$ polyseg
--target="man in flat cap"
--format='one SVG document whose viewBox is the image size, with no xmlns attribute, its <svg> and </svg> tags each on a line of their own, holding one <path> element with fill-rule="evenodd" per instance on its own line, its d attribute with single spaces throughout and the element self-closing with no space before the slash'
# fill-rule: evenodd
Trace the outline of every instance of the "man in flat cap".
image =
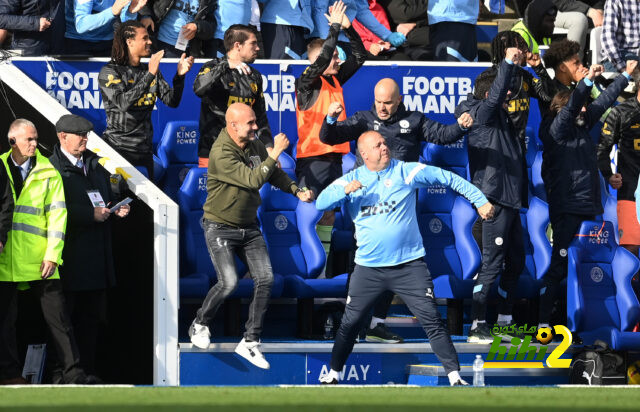
<svg viewBox="0 0 640 412">
<path fill-rule="evenodd" d="M 34 293 L 41 305 L 43 315 L 51 335 L 53 346 L 62 366 L 62 383 L 73 383 L 84 384 L 97 383 L 95 377 L 87 376 L 80 366 L 79 355 L 70 320 L 66 310 L 58 269 L 62 262 L 67 214 L 64 192 L 60 175 L 47 158 L 41 155 L 37 148 L 38 133 L 33 123 L 25 119 L 16 119 L 9 127 L 8 138 L 11 150 L 0 156 L 1 165 L 7 172 L 14 202 L 11 230 L 3 252 L 0 256 L 0 296 L 5 314 L 2 318 L 0 342 L 0 375 L 20 380 L 21 370 L 18 356 L 15 332 L 15 323 L 17 316 L 17 290 L 27 287 Z"/>
<path fill-rule="evenodd" d="M 109 207 L 117 203 L 110 186 L 110 174 L 99 162 L 99 157 L 93 152 L 87 149 L 88 134 L 93 128 L 92 123 L 83 117 L 70 114 L 61 117 L 56 124 L 59 143 L 54 146 L 53 153 L 49 160 L 61 175 L 65 194 L 68 217 L 65 244 L 62 256 L 65 264 L 59 269 L 67 308 L 71 318 L 83 368 L 87 373 L 95 374 L 95 354 L 99 329 L 106 320 L 106 289 L 115 285 L 115 279 L 111 238 L 111 214 L 121 218 L 129 214 L 129 205 L 125 205 L 111 213 Z"/>
</svg>

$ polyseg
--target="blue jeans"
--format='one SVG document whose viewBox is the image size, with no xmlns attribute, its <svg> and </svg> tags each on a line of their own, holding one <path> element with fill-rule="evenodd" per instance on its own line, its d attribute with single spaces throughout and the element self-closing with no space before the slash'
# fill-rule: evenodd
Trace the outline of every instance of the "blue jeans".
<svg viewBox="0 0 640 412">
<path fill-rule="evenodd" d="M 221 303 L 237 289 L 238 277 L 235 262 L 236 254 L 247 266 L 254 283 L 253 297 L 249 307 L 249 315 L 245 326 L 246 330 L 244 336 L 245 340 L 258 341 L 261 335 L 264 317 L 271 294 L 273 282 L 273 274 L 270 260 L 264 239 L 257 225 L 253 225 L 247 228 L 238 228 L 206 219 L 202 219 L 202 226 L 204 230 L 205 240 L 217 275 L 218 281 L 210 290 L 204 300 L 202 306 L 197 312 L 196 323 L 204 325 L 210 325 Z"/>
</svg>

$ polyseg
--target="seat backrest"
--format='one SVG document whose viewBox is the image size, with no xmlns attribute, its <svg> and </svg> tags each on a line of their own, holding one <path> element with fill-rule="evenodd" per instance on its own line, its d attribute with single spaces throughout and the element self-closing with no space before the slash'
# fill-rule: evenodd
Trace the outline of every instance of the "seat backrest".
<svg viewBox="0 0 640 412">
<path fill-rule="evenodd" d="M 472 236 L 472 227 L 477 217 L 476 212 L 467 200 L 447 187 L 436 185 L 419 189 L 417 207 L 417 218 L 426 251 L 425 260 L 433 277 L 444 275 L 456 276 L 459 280 L 472 278 L 475 274 L 480 263 L 481 257 L 478 247 Z"/>
<path fill-rule="evenodd" d="M 631 330 L 640 315 L 640 308 L 632 290 L 630 280 L 640 266 L 637 258 L 616 244 L 612 222 L 584 221 L 568 249 L 567 308 L 567 326 L 574 331 L 591 331 L 601 328 L 609 328 L 619 330 Z"/>
<path fill-rule="evenodd" d="M 427 143 L 423 151 L 423 156 L 425 159 L 427 164 L 440 167 L 453 172 L 466 179 L 467 175 L 468 156 L 467 151 L 467 136 L 454 143 L 447 145 L 440 145 L 431 143 Z"/>
<path fill-rule="evenodd" d="M 529 203 L 529 207 L 526 211 L 523 221 L 523 231 L 527 240 L 524 244 L 531 249 L 527 250 L 526 265 L 528 272 L 536 279 L 541 279 L 546 272 L 549 266 L 551 258 L 551 245 L 547 237 L 546 232 L 549 221 L 548 204 L 537 197 L 532 197 Z"/>
<path fill-rule="evenodd" d="M 315 225 L 323 213 L 315 209 L 315 204 L 301 202 L 293 195 L 284 192 L 268 183 L 260 189 L 262 203 L 258 211 L 258 215 L 262 225 L 262 230 L 269 252 L 274 273 L 282 275 L 296 275 L 306 278 L 316 278 L 324 268 L 325 258 L 324 250 L 315 230 Z M 283 169 L 292 177 L 294 169 L 286 169 L 283 163 Z"/>
<path fill-rule="evenodd" d="M 531 166 L 531 179 L 530 184 L 532 187 L 533 195 L 546 202 L 546 193 L 543 179 L 542 178 L 541 171 L 543 156 L 542 150 L 539 150 L 536 154 L 533 162 Z"/>
<path fill-rule="evenodd" d="M 204 234 L 201 225 L 201 221 L 203 214 L 203 206 L 207 196 L 207 168 L 192 168 L 188 172 L 178 193 L 178 202 L 180 207 L 181 259 L 181 271 L 183 275 L 188 275 L 194 273 L 204 273 L 209 274 L 214 270 L 209 255 L 204 238 Z"/>
<path fill-rule="evenodd" d="M 608 190 L 609 186 L 602 175 L 598 173 L 600 181 L 601 192 L 601 196 L 604 212 L 602 216 L 603 220 L 611 222 L 614 228 L 614 233 L 616 242 L 619 242 L 619 235 L 617 213 L 617 200 L 616 196 L 611 195 Z"/>
<path fill-rule="evenodd" d="M 347 153 L 343 155 L 342 160 L 342 171 L 343 175 L 348 173 L 349 172 L 355 167 L 356 161 L 356 156 L 352 153 Z"/>
<path fill-rule="evenodd" d="M 157 149 L 158 156 L 166 167 L 171 164 L 189 164 L 198 163 L 198 156 L 197 152 L 199 136 L 199 126 L 198 121 L 171 121 L 166 124 L 164 132 Z"/>
</svg>

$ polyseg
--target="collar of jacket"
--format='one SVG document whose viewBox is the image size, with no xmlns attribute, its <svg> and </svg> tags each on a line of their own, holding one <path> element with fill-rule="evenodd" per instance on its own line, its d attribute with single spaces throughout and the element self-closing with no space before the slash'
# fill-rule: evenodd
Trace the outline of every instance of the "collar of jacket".
<svg viewBox="0 0 640 412">
<path fill-rule="evenodd" d="M 382 120 L 378 117 L 376 108 L 374 103 L 372 106 L 371 111 L 377 120 L 386 124 L 390 123 L 394 123 L 401 119 L 405 117 L 407 112 L 406 108 L 401 101 L 397 108 L 395 113 L 386 120 Z"/>
<path fill-rule="evenodd" d="M 394 169 L 398 162 L 398 161 L 392 158 L 391 157 L 389 165 L 386 168 L 379 171 L 371 171 L 364 163 L 361 167 L 362 171 L 362 180 L 363 185 L 367 186 L 376 180 L 380 180 L 383 177 L 389 173 Z"/>
<path fill-rule="evenodd" d="M 80 173 L 80 169 L 76 165 L 72 164 L 62 151 L 59 142 L 54 147 L 52 156 L 50 160 L 54 167 L 60 171 L 71 172 L 76 173 Z M 82 157 L 84 163 L 87 170 L 88 170 L 94 167 L 94 163 L 99 160 L 99 156 L 90 150 L 86 149 Z"/>
<path fill-rule="evenodd" d="M 247 144 L 243 150 L 231 137 L 225 127 L 221 131 L 218 137 L 218 140 L 221 140 L 221 146 L 226 146 L 239 153 L 244 155 L 244 151 L 251 145 L 251 141 L 247 143 Z"/>
<path fill-rule="evenodd" d="M 41 179 L 45 179 L 53 177 L 57 173 L 55 169 L 49 160 L 40 153 L 38 149 L 36 149 L 35 156 L 36 160 L 36 164 L 30 172 L 25 181 L 25 185 L 28 180 Z M 11 153 L 11 149 L 0 156 L 0 159 L 8 166 L 9 157 Z M 6 170 L 9 172 L 9 177 L 11 180 L 11 174 L 9 169 Z"/>
</svg>

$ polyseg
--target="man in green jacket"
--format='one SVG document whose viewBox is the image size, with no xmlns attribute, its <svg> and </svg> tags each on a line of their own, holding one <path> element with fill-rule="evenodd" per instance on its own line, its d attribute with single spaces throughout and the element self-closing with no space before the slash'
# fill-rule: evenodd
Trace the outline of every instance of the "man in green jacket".
<svg viewBox="0 0 640 412">
<path fill-rule="evenodd" d="M 539 43 L 548 46 L 551 44 L 551 39 L 554 29 L 555 20 L 557 13 L 557 8 L 552 0 L 534 0 L 526 8 L 524 14 L 524 18 L 516 23 L 511 30 L 519 33 L 524 39 L 529 47 L 530 53 L 539 54 Z"/>
<path fill-rule="evenodd" d="M 17 119 L 9 126 L 8 139 L 12 150 L 0 155 L 1 167 L 6 169 L 13 197 L 14 207 L 11 230 L 4 250 L 0 257 L 0 327 L 2 331 L 0 338 L 0 375 L 7 381 L 20 380 L 21 370 L 17 354 L 15 330 L 17 290 L 28 286 L 39 299 L 44 317 L 49 329 L 57 355 L 63 365 L 63 383 L 95 384 L 95 377 L 88 377 L 80 367 L 79 356 L 70 321 L 65 309 L 63 293 L 57 266 L 62 264 L 62 254 L 67 215 L 62 178 L 46 157 L 42 156 L 37 149 L 37 131 L 32 122 L 24 119 Z"/>
<path fill-rule="evenodd" d="M 256 366 L 267 370 L 270 366 L 258 348 L 264 316 L 270 296 L 273 279 L 271 264 L 264 240 L 257 223 L 257 210 L 261 202 L 259 190 L 267 181 L 282 190 L 298 197 L 301 201 L 310 202 L 314 196 L 311 191 L 301 188 L 283 171 L 277 167 L 278 156 L 289 146 L 289 139 L 282 133 L 275 136 L 273 149 L 268 153 L 263 143 L 254 137 L 258 127 L 255 114 L 249 105 L 234 102 L 227 110 L 225 116 L 226 124 L 210 150 L 208 166 L 207 197 L 204 206 L 204 217 L 202 221 L 207 246 L 217 273 L 218 282 L 210 289 L 189 330 L 192 344 L 200 348 L 207 349 L 210 342 L 209 326 L 219 306 L 237 287 L 237 276 L 234 258 L 235 253 L 244 260 L 254 281 L 254 294 L 250 307 L 244 337 L 234 351 Z"/>
</svg>

